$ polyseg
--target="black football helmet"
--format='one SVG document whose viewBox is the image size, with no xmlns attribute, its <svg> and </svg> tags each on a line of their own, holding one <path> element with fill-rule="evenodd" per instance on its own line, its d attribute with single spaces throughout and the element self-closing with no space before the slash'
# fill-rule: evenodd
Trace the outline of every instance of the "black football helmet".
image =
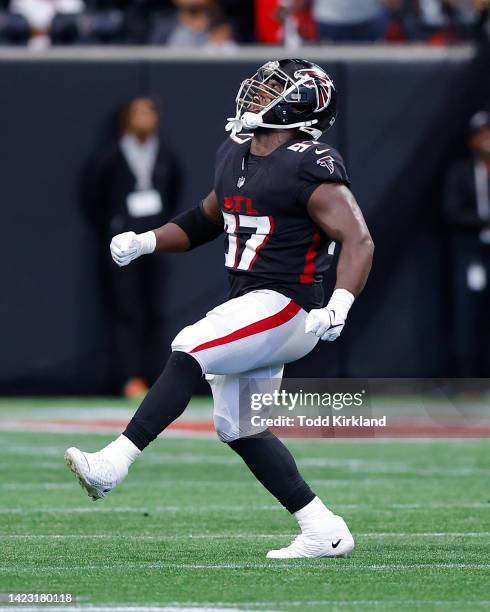
<svg viewBox="0 0 490 612">
<path fill-rule="evenodd" d="M 285 59 L 277 61 L 270 61 L 260 67 L 254 75 L 242 82 L 236 98 L 236 117 L 228 119 L 227 130 L 235 134 L 244 129 L 253 130 L 258 127 L 274 129 L 297 128 L 317 140 L 334 123 L 337 111 L 337 97 L 335 87 L 331 78 L 320 66 L 306 60 L 296 59 Z"/>
</svg>

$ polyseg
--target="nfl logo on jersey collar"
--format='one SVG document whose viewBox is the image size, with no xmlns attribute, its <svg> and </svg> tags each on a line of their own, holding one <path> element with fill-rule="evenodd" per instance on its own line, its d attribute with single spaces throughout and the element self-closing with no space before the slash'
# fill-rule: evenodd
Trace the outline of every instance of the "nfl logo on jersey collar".
<svg viewBox="0 0 490 612">
<path fill-rule="evenodd" d="M 246 178 L 244 176 L 240 176 L 237 182 L 237 187 L 240 188 L 245 184 Z"/>
</svg>

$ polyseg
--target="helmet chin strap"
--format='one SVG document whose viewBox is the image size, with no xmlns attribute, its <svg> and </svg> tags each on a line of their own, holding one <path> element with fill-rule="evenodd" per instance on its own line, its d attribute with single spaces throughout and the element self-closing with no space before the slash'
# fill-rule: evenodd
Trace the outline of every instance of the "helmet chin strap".
<svg viewBox="0 0 490 612">
<path fill-rule="evenodd" d="M 253 130 L 259 127 L 264 127 L 270 129 L 286 129 L 299 128 L 299 130 L 309 134 L 315 139 L 320 138 L 323 132 L 311 126 L 318 124 L 318 120 L 303 121 L 292 124 L 281 125 L 265 123 L 262 120 L 263 113 L 270 109 L 266 109 L 260 113 L 245 112 L 242 117 L 229 118 L 225 129 L 232 132 L 232 136 L 242 131 L 243 128 Z"/>
</svg>

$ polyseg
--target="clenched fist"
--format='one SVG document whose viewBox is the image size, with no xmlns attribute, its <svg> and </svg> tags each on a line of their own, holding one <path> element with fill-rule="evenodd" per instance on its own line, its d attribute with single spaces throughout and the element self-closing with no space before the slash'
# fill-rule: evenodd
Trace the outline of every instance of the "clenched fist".
<svg viewBox="0 0 490 612">
<path fill-rule="evenodd" d="M 128 265 L 132 261 L 142 255 L 151 253 L 155 250 L 156 244 L 156 237 L 153 231 L 146 232 L 141 234 L 137 234 L 131 231 L 116 235 L 112 239 L 110 246 L 111 255 L 116 264 L 121 267 Z"/>
<path fill-rule="evenodd" d="M 348 312 L 355 298 L 349 291 L 342 289 L 336 289 L 333 294 L 329 302 L 325 308 L 315 309 L 311 310 L 308 314 L 305 323 L 305 333 L 313 333 L 319 338 L 324 341 L 334 341 L 339 337 L 344 327 Z"/>
</svg>

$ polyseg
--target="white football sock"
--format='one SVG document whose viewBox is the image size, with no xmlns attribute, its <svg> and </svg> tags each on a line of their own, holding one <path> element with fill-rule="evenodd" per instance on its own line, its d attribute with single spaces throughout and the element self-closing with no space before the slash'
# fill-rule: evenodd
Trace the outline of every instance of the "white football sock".
<svg viewBox="0 0 490 612">
<path fill-rule="evenodd" d="M 328 530 L 328 524 L 334 515 L 323 503 L 318 497 L 316 497 L 304 507 L 293 514 L 297 520 L 303 534 L 312 534 Z"/>
<path fill-rule="evenodd" d="M 142 451 L 132 442 L 125 436 L 121 434 L 118 438 L 99 451 L 100 454 L 113 463 L 116 468 L 127 472 L 130 466 L 141 453 Z"/>
</svg>

